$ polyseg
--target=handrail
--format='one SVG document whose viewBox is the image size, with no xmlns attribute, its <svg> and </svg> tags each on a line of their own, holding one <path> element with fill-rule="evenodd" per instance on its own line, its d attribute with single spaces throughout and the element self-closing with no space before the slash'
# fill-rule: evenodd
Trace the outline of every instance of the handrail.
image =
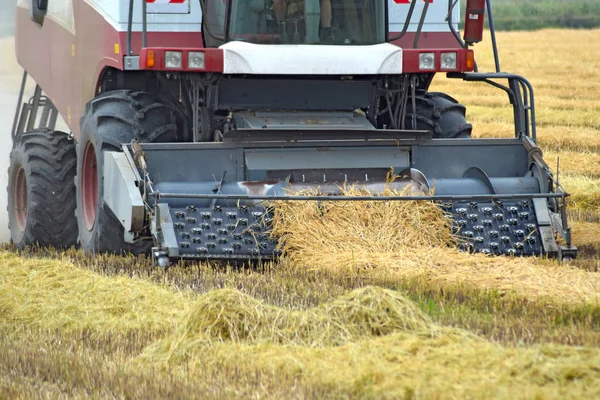
<svg viewBox="0 0 600 400">
<path fill-rule="evenodd" d="M 496 39 L 494 19 L 493 18 L 493 13 L 491 4 L 491 0 L 486 0 L 486 5 L 488 12 L 488 20 L 493 49 L 494 57 L 496 72 L 501 72 L 499 57 Z"/>
<path fill-rule="evenodd" d="M 134 4 L 135 0 L 129 0 L 128 18 L 126 42 L 126 56 L 133 56 L 132 43 L 133 19 L 134 9 Z M 147 47 L 147 4 L 146 0 L 142 0 L 142 48 Z"/>
<path fill-rule="evenodd" d="M 231 194 L 212 194 L 163 193 L 156 191 L 149 195 L 159 199 L 175 198 L 180 199 L 240 200 L 264 200 L 287 201 L 363 201 L 367 200 L 374 201 L 466 201 L 489 200 L 525 199 L 538 198 L 562 198 L 569 197 L 569 193 L 537 193 L 515 194 L 462 195 L 402 196 L 348 196 L 308 195 L 304 196 L 300 195 L 253 195 Z"/>
<path fill-rule="evenodd" d="M 129 13 L 128 18 L 127 39 L 126 46 L 127 56 L 128 56 L 132 55 L 131 40 L 132 32 L 133 14 L 134 0 L 129 0 Z"/>
</svg>

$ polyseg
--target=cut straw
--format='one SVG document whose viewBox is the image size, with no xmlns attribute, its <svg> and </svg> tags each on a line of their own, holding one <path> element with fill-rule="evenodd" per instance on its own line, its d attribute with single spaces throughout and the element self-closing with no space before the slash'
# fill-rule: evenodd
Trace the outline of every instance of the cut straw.
<svg viewBox="0 0 600 400">
<path fill-rule="evenodd" d="M 600 274 L 579 270 L 574 267 L 539 258 L 521 258 L 464 253 L 458 250 L 455 237 L 451 234 L 451 223 L 440 207 L 431 202 L 404 201 L 400 202 L 350 202 L 343 204 L 308 202 L 293 202 L 279 201 L 274 203 L 273 236 L 278 238 L 283 257 L 280 267 L 308 270 L 317 270 L 368 277 L 392 275 L 401 278 L 424 277 L 433 284 L 451 285 L 465 284 L 484 290 L 513 291 L 522 296 L 533 299 L 542 297 L 562 303 L 598 302 L 600 298 Z M 342 188 L 343 195 L 371 194 L 355 187 Z M 404 191 L 395 191 L 388 188 L 383 194 L 390 195 L 402 195 Z M 304 191 L 297 194 L 313 193 Z"/>
</svg>

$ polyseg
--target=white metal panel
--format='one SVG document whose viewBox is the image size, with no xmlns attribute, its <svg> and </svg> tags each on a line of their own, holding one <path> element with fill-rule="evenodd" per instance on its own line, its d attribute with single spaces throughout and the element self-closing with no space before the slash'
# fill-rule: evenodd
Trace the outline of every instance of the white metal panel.
<svg viewBox="0 0 600 400">
<path fill-rule="evenodd" d="M 145 211 L 144 203 L 139 189 L 136 185 L 137 179 L 135 167 L 130 164 L 125 154 L 121 152 L 116 152 L 110 151 L 104 153 L 104 201 L 115 215 L 123 227 L 125 232 L 140 231 L 143 227 Z"/>
<path fill-rule="evenodd" d="M 147 18 L 147 29 L 151 32 L 200 32 L 202 17 L 200 2 L 199 0 L 188 1 L 189 9 L 189 13 L 181 13 L 177 14 L 173 13 L 148 13 Z M 117 30 L 122 32 L 127 31 L 127 27 L 129 10 L 129 0 L 85 0 L 91 5 Z M 142 32 L 142 2 L 139 0 L 134 0 L 134 7 L 133 23 L 132 28 L 134 32 Z"/>
<path fill-rule="evenodd" d="M 175 32 L 196 32 L 201 31 L 202 12 L 199 1 L 189 0 L 189 14 L 148 14 L 148 31 Z M 97 9 L 111 25 L 120 31 L 126 31 L 129 0 L 85 0 Z M 422 32 L 449 32 L 448 24 L 445 20 L 448 10 L 448 0 L 434 0 L 430 5 Z M 393 32 L 398 32 L 402 30 L 409 8 L 410 4 L 399 4 L 392 0 L 387 0 L 389 9 L 389 29 Z M 417 2 L 408 31 L 415 32 L 425 3 L 421 0 L 413 0 Z M 133 31 L 142 31 L 141 20 L 141 1 L 136 0 L 134 6 Z M 454 24 L 457 29 L 460 18 L 460 3 L 453 8 L 453 18 Z M 21 3 L 28 3 L 28 0 L 17 0 Z"/>
<path fill-rule="evenodd" d="M 434 0 L 429 5 L 422 32 L 448 32 L 450 31 L 446 18 L 448 14 L 448 0 Z M 410 7 L 410 3 L 403 3 L 399 4 L 392 0 L 387 0 L 389 13 L 389 28 L 390 32 L 398 32 L 402 31 Z M 424 8 L 425 2 L 422 0 L 410 0 L 417 2 L 410 23 L 408 30 L 410 32 L 416 32 L 420 18 Z M 452 17 L 455 28 L 458 29 L 458 24 L 460 20 L 460 2 L 458 2 L 453 9 Z"/>
<path fill-rule="evenodd" d="M 358 75 L 381 74 L 402 74 L 402 48 L 386 43 L 368 46 L 288 45 L 261 45 L 242 42 L 230 42 L 220 47 L 224 52 L 224 73 L 231 74 L 269 74 L 292 75 Z"/>
</svg>

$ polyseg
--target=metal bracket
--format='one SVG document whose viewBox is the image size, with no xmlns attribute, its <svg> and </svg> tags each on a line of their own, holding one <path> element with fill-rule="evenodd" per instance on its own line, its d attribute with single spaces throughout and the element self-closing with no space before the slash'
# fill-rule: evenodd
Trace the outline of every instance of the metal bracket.
<svg viewBox="0 0 600 400">
<path fill-rule="evenodd" d="M 515 137 L 524 136 L 530 137 L 536 143 L 536 120 L 535 101 L 533 88 L 530 82 L 525 78 L 516 74 L 500 72 L 492 73 L 468 72 L 470 73 L 448 73 L 447 78 L 460 79 L 471 82 L 484 82 L 504 90 L 513 98 L 513 110 L 515 121 Z M 508 88 L 502 86 L 491 80 L 493 79 L 507 79 L 509 83 Z"/>
<path fill-rule="evenodd" d="M 134 166 L 131 165 L 125 154 L 121 152 L 104 152 L 104 200 L 106 204 L 112 211 L 118 219 L 126 232 L 131 232 L 136 233 L 142 231 L 145 219 L 145 206 L 139 188 L 139 182 L 136 175 Z M 129 236 L 130 240 L 134 237 Z"/>
<path fill-rule="evenodd" d="M 162 203 L 157 203 L 155 206 L 155 212 L 151 219 L 152 232 L 158 244 L 158 248 L 165 251 L 169 258 L 179 257 L 179 247 L 172 218 L 168 204 Z"/>
<path fill-rule="evenodd" d="M 552 256 L 559 256 L 559 249 L 555 239 L 551 216 L 547 204 L 547 200 L 542 198 L 534 198 L 533 201 L 534 208 L 536 215 L 544 252 Z"/>
<path fill-rule="evenodd" d="M 124 56 L 124 69 L 127 70 L 140 70 L 140 57 L 138 56 Z"/>
<path fill-rule="evenodd" d="M 575 247 L 571 247 L 561 246 L 560 249 L 560 259 L 563 261 L 569 261 L 575 259 L 577 256 L 578 249 Z"/>
<path fill-rule="evenodd" d="M 42 129 L 55 130 L 58 116 L 58 111 L 50 99 L 44 95 L 40 86 L 36 84 L 33 96 L 27 102 L 23 102 L 24 94 L 28 76 L 27 72 L 24 72 L 21 85 L 17 106 L 14 117 L 12 129 L 11 133 L 13 140 L 18 136 L 26 132 L 36 129 Z M 38 115 L 40 111 L 41 106 L 41 113 L 38 121 Z"/>
<path fill-rule="evenodd" d="M 167 268 L 171 266 L 171 262 L 166 252 L 163 250 L 159 248 L 155 247 L 153 247 L 151 251 L 152 253 L 152 262 L 154 266 L 156 266 L 167 269 Z"/>
</svg>

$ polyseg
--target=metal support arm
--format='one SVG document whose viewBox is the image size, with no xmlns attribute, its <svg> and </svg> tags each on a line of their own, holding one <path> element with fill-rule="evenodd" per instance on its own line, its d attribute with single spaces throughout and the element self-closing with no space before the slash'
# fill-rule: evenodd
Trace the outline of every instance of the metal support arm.
<svg viewBox="0 0 600 400">
<path fill-rule="evenodd" d="M 535 101 L 533 88 L 530 82 L 525 78 L 516 74 L 500 72 L 493 73 L 472 72 L 474 73 L 448 73 L 446 77 L 456 79 L 461 79 L 472 82 L 485 82 L 508 92 L 513 106 L 515 121 L 515 137 L 523 136 L 530 137 L 535 143 L 536 139 L 536 124 Z M 492 81 L 495 79 L 507 79 L 509 83 L 509 91 L 507 88 Z"/>
</svg>

